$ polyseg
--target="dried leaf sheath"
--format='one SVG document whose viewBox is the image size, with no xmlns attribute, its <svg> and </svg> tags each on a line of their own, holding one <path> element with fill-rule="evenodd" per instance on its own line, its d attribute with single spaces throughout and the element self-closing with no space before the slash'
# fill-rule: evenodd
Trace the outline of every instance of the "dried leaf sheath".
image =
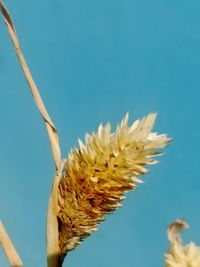
<svg viewBox="0 0 200 267">
<path fill-rule="evenodd" d="M 170 139 L 165 135 L 159 135 L 151 132 L 157 115 L 153 113 L 145 117 L 141 121 L 137 120 L 129 128 L 128 123 L 128 114 L 117 128 L 115 133 L 112 134 L 110 124 L 108 124 L 104 127 L 100 125 L 97 134 L 93 133 L 92 136 L 86 133 L 85 141 L 85 145 L 79 140 L 80 149 L 75 148 L 71 151 L 68 157 L 59 187 L 59 211 L 58 215 L 59 231 L 59 245 L 62 259 L 68 251 L 73 249 L 86 237 L 96 230 L 99 223 L 105 219 L 105 215 L 113 211 L 121 205 L 121 201 L 124 197 L 124 193 L 128 191 L 136 188 L 136 183 L 141 182 L 138 176 L 147 172 L 145 165 L 148 164 L 158 163 L 153 157 L 159 154 L 158 149 L 165 147 Z"/>
</svg>

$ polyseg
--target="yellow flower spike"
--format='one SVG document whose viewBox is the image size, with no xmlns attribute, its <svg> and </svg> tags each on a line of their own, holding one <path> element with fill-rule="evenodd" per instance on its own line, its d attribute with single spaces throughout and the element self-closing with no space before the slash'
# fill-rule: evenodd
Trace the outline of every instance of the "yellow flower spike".
<svg viewBox="0 0 200 267">
<path fill-rule="evenodd" d="M 121 202 L 124 197 L 124 193 L 130 190 L 136 189 L 136 183 L 142 183 L 138 176 L 147 172 L 145 165 L 148 164 L 157 163 L 153 157 L 161 154 L 157 150 L 166 146 L 170 140 L 165 134 L 161 135 L 151 132 L 156 118 L 156 114 L 152 113 L 140 120 L 138 120 L 130 126 L 128 124 L 128 113 L 125 117 L 114 133 L 111 132 L 109 123 L 104 127 L 100 125 L 97 133 L 93 133 L 92 135 L 86 134 L 85 140 L 85 144 L 79 140 L 79 149 L 76 148 L 71 151 L 65 164 L 64 171 L 58 187 L 59 193 L 59 208 L 58 217 L 59 239 L 60 258 L 59 262 L 62 262 L 67 252 L 77 247 L 85 237 L 89 236 L 93 231 L 97 230 L 98 224 L 105 219 L 105 215 L 113 211 L 117 208 L 121 206 Z"/>
</svg>

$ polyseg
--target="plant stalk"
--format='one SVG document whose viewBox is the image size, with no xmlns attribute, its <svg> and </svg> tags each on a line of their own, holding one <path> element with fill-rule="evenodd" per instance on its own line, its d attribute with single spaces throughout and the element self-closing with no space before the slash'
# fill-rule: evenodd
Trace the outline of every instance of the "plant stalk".
<svg viewBox="0 0 200 267">
<path fill-rule="evenodd" d="M 21 259 L 17 252 L 8 235 L 4 227 L 2 222 L 0 220 L 0 244 L 2 247 L 7 257 L 9 262 L 12 267 L 23 267 L 23 264 Z"/>
</svg>

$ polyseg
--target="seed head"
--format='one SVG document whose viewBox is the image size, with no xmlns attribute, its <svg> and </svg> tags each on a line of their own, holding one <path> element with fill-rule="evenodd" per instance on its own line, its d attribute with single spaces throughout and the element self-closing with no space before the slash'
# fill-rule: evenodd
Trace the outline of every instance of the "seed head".
<svg viewBox="0 0 200 267">
<path fill-rule="evenodd" d="M 166 134 L 159 135 L 156 133 L 151 132 L 156 118 L 156 114 L 152 113 L 140 120 L 135 121 L 130 127 L 128 124 L 128 113 L 125 117 L 114 133 L 111 133 L 111 127 L 109 123 L 105 126 L 100 125 L 97 133 L 93 133 L 92 135 L 86 134 L 85 139 L 85 144 L 79 140 L 79 147 L 71 150 L 66 162 L 62 178 L 59 185 L 59 211 L 58 215 L 59 231 L 59 245 L 62 257 L 69 251 L 77 247 L 84 238 L 90 235 L 93 231 L 97 230 L 98 224 L 105 219 L 105 215 L 112 212 L 117 208 L 121 206 L 121 202 L 124 198 L 124 193 L 130 190 L 136 189 L 136 184 L 142 182 L 138 177 L 148 171 L 144 165 L 158 163 L 153 157 L 160 154 L 159 149 L 163 148 L 169 143 L 169 139 Z"/>
</svg>

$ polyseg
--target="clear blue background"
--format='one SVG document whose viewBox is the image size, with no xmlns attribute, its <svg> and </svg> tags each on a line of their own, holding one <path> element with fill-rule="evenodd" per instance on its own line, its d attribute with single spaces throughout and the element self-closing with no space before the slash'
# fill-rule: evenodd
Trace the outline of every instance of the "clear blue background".
<svg viewBox="0 0 200 267">
<path fill-rule="evenodd" d="M 188 1 L 166 0 L 55 0 L 14 1 L 8 0 L 6 2 L 13 17 L 23 51 L 51 116 L 56 125 L 60 135 L 63 157 L 67 155 L 70 148 L 77 144 L 77 137 L 83 138 L 86 131 L 91 132 L 97 129 L 98 123 L 110 121 L 114 128 L 128 110 L 132 121 L 154 110 L 158 112 L 156 130 L 162 133 L 167 133 L 175 139 L 167 149 L 159 164 L 150 168 L 151 172 L 144 177 L 145 183 L 137 190 L 128 194 L 123 207 L 101 224 L 100 229 L 89 238 L 76 250 L 70 253 L 66 259 L 64 267 L 134 267 L 151 267 L 163 266 L 163 254 L 167 249 L 166 226 L 175 219 L 181 217 L 187 220 L 191 228 L 184 236 L 185 241 L 193 240 L 200 245 L 199 227 L 200 223 L 199 203 L 200 199 L 200 118 L 200 4 L 199 0 Z M 1 88 L 0 103 L 0 215 L 26 267 L 46 267 L 45 248 L 45 225 L 46 209 L 54 173 L 54 167 L 45 127 L 31 96 L 19 65 L 8 35 L 1 19 L 0 24 L 0 82 Z M 0 266 L 9 266 L 2 251 L 0 255 Z"/>
</svg>

